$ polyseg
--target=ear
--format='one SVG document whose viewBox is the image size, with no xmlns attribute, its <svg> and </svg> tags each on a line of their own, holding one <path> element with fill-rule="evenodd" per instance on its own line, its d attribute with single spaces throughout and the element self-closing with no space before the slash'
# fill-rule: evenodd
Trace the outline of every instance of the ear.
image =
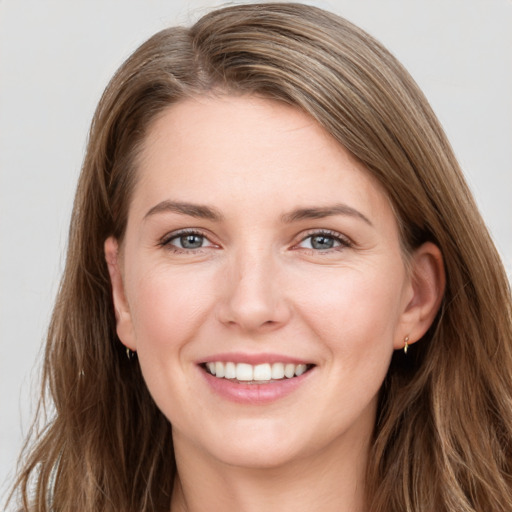
<svg viewBox="0 0 512 512">
<path fill-rule="evenodd" d="M 120 267 L 119 245 L 117 241 L 114 237 L 109 237 L 104 244 L 104 250 L 112 287 L 112 292 L 116 323 L 116 330 L 119 338 L 124 345 L 132 351 L 136 351 L 136 344 L 131 316 L 125 293 L 123 278 Z"/>
<path fill-rule="evenodd" d="M 403 349 L 406 336 L 409 345 L 419 340 L 426 332 L 433 323 L 441 304 L 445 288 L 445 273 L 443 260 L 441 252 L 437 246 L 430 242 L 426 242 L 413 252 L 410 262 L 410 280 L 408 285 L 409 289 L 399 328 L 395 342 L 395 349 Z"/>
</svg>

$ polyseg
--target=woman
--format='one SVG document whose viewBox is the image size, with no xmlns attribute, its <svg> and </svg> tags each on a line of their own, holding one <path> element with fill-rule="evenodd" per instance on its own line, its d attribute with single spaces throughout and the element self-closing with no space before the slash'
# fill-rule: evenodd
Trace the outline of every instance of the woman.
<svg viewBox="0 0 512 512">
<path fill-rule="evenodd" d="M 510 292 L 504 271 L 441 128 L 421 92 L 398 62 L 372 38 L 346 21 L 319 9 L 297 4 L 254 4 L 227 8 L 207 14 L 190 29 L 172 28 L 155 35 L 129 58 L 110 83 L 97 109 L 75 201 L 66 268 L 48 336 L 43 384 L 55 403 L 56 415 L 34 444 L 18 482 L 25 510 L 229 510 L 504 511 L 512 507 L 512 337 Z"/>
</svg>

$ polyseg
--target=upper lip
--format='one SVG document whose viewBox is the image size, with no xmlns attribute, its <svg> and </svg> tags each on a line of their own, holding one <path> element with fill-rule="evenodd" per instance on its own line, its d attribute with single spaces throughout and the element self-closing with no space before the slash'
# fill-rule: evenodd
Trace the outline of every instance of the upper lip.
<svg viewBox="0 0 512 512">
<path fill-rule="evenodd" d="M 246 353 L 231 352 L 229 353 L 222 353 L 209 356 L 199 361 L 198 364 L 202 364 L 212 362 L 225 362 L 244 363 L 254 365 L 267 363 L 271 364 L 276 363 L 307 364 L 311 364 L 313 362 L 293 356 L 289 356 L 281 354 L 267 353 L 250 354 Z"/>
</svg>

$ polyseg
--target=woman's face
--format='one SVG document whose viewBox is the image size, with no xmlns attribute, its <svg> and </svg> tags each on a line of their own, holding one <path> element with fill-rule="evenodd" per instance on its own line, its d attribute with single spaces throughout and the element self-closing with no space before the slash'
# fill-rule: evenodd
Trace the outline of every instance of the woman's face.
<svg viewBox="0 0 512 512">
<path fill-rule="evenodd" d="M 106 241 L 106 254 L 110 264 L 120 340 L 137 352 L 144 377 L 155 402 L 172 424 L 177 452 L 195 452 L 231 464 L 258 467 L 273 466 L 328 450 L 343 450 L 366 445 L 375 421 L 377 394 L 386 373 L 393 350 L 402 347 L 404 337 L 410 333 L 410 312 L 414 291 L 401 252 L 397 224 L 386 195 L 360 164 L 309 117 L 288 106 L 259 98 L 222 96 L 193 98 L 172 106 L 153 124 L 139 160 L 138 177 L 130 207 L 126 234 L 117 260 L 115 239 Z"/>
</svg>

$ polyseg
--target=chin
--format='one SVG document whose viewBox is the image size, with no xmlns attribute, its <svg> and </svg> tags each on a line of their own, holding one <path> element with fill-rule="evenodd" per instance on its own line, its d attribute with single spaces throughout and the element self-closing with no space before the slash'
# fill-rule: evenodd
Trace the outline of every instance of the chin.
<svg viewBox="0 0 512 512">
<path fill-rule="evenodd" d="M 251 425 L 243 424 L 222 432 L 214 446 L 210 445 L 210 453 L 224 463 L 229 465 L 257 469 L 265 469 L 278 468 L 309 456 L 322 449 L 322 441 L 314 432 L 300 431 L 294 422 L 287 421 L 285 425 L 280 422 L 275 423 L 257 422 Z"/>
<path fill-rule="evenodd" d="M 276 443 L 266 443 L 262 445 L 253 443 L 244 443 L 242 439 L 239 445 L 238 443 L 226 450 L 219 450 L 217 456 L 218 460 L 226 465 L 255 470 L 262 469 L 276 469 L 289 464 L 301 457 L 300 450 L 295 450 L 291 447 L 284 447 Z"/>
<path fill-rule="evenodd" d="M 267 420 L 245 420 L 222 425 L 217 424 L 214 429 L 207 428 L 214 425 L 204 425 L 200 432 L 193 433 L 189 430 L 173 429 L 176 447 L 180 446 L 185 450 L 199 450 L 203 455 L 207 454 L 209 458 L 229 466 L 242 467 L 253 469 L 266 469 L 277 468 L 289 463 L 295 459 L 304 457 L 305 453 L 311 450 L 310 435 L 295 430 L 291 437 L 290 432 L 290 423 L 275 422 Z"/>
</svg>

